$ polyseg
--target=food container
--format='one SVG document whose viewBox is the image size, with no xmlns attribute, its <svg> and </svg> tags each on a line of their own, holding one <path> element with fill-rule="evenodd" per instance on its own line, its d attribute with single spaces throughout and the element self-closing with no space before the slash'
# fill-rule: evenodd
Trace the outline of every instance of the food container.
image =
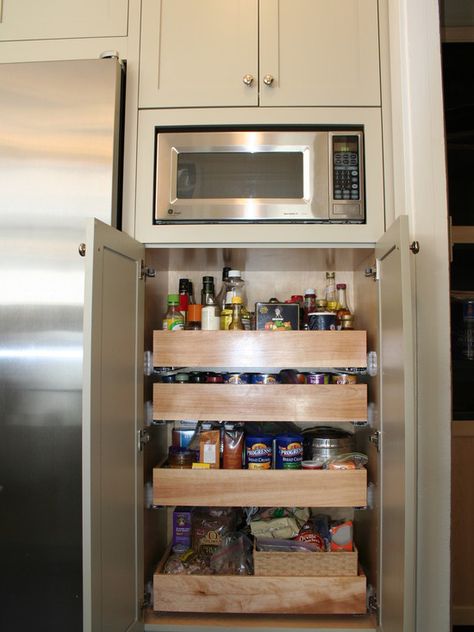
<svg viewBox="0 0 474 632">
<path fill-rule="evenodd" d="M 301 469 L 301 464 L 303 457 L 303 436 L 295 433 L 288 433 L 275 436 L 275 469 Z"/>
<path fill-rule="evenodd" d="M 206 383 L 210 384 L 212 383 L 216 384 L 217 383 L 222 383 L 224 382 L 224 378 L 222 374 L 214 373 L 208 373 L 206 377 Z"/>
<path fill-rule="evenodd" d="M 307 470 L 321 470 L 323 467 L 323 463 L 318 460 L 304 460 L 306 461 L 302 461 L 301 465 L 302 469 Z"/>
<path fill-rule="evenodd" d="M 308 373 L 306 377 L 306 382 L 309 384 L 328 384 L 329 382 L 329 375 L 324 373 Z"/>
<path fill-rule="evenodd" d="M 310 330 L 336 330 L 336 316 L 335 312 L 313 312 L 308 314 L 308 322 Z"/>
<path fill-rule="evenodd" d="M 245 447 L 246 451 L 245 460 L 247 469 L 272 469 L 273 451 L 273 436 L 268 434 L 261 434 L 259 435 L 247 435 L 245 438 Z"/>
<path fill-rule="evenodd" d="M 342 374 L 333 375 L 331 376 L 331 380 L 332 384 L 356 384 L 357 382 L 357 375 L 353 374 L 345 373 L 340 373 Z"/>
<path fill-rule="evenodd" d="M 277 384 L 279 381 L 279 376 L 275 374 L 254 373 L 249 375 L 249 380 L 251 384 Z"/>
<path fill-rule="evenodd" d="M 262 330 L 279 331 L 286 330 L 299 330 L 300 305 L 296 303 L 262 302 L 255 303 L 255 330 Z"/>
<path fill-rule="evenodd" d="M 187 449 L 173 446 L 169 447 L 168 462 L 168 467 L 175 469 L 191 469 L 193 464 L 196 460 L 196 453 L 192 450 Z"/>
<path fill-rule="evenodd" d="M 249 384 L 249 378 L 248 374 L 244 373 L 227 373 L 223 375 L 224 383 L 235 384 Z"/>
<path fill-rule="evenodd" d="M 355 447 L 354 442 L 354 436 L 352 433 L 336 428 L 328 426 L 322 426 L 311 428 L 303 431 L 304 443 L 304 460 L 317 460 L 322 463 L 337 455 L 354 451 Z"/>
</svg>

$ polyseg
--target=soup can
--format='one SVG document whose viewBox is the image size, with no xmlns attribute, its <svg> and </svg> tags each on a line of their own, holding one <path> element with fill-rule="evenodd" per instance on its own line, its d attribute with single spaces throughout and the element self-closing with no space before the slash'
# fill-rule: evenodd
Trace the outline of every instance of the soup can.
<svg viewBox="0 0 474 632">
<path fill-rule="evenodd" d="M 333 312 L 312 312 L 308 314 L 309 330 L 336 330 L 336 314 Z"/>
<path fill-rule="evenodd" d="M 310 384 L 329 384 L 329 375 L 324 373 L 309 373 L 306 378 L 307 383 Z"/>
<path fill-rule="evenodd" d="M 303 436 L 298 434 L 289 433 L 287 434 L 277 435 L 275 438 L 275 469 L 301 469 L 301 465 L 303 458 Z"/>
<path fill-rule="evenodd" d="M 248 375 L 245 373 L 227 373 L 223 375 L 224 379 L 224 383 L 235 384 L 248 384 L 249 380 L 248 379 Z"/>
<path fill-rule="evenodd" d="M 250 384 L 274 384 L 278 383 L 279 379 L 278 380 L 278 375 L 274 374 L 256 373 L 250 375 Z"/>
<path fill-rule="evenodd" d="M 273 451 L 273 435 L 261 434 L 259 435 L 247 435 L 245 439 L 246 456 L 245 459 L 247 469 L 272 469 Z"/>
</svg>

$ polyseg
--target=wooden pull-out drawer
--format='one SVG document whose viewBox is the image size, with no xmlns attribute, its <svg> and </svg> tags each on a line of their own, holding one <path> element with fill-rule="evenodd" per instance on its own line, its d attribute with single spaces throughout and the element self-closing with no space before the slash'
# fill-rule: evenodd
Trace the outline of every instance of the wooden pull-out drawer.
<svg viewBox="0 0 474 632">
<path fill-rule="evenodd" d="M 313 421 L 336 422 L 367 420 L 367 388 L 366 384 L 348 385 L 293 385 L 287 384 L 265 385 L 205 384 L 176 384 L 154 383 L 153 411 L 155 420 L 169 420 L 192 419 L 215 421 L 283 421 L 287 420 L 297 422 Z"/>
<path fill-rule="evenodd" d="M 162 573 L 165 557 L 154 575 L 154 610 L 159 611 L 181 612 L 236 613 L 248 614 L 257 613 L 320 614 L 366 614 L 366 577 L 361 574 L 349 577 L 283 577 L 239 576 L 171 575 Z"/>
<path fill-rule="evenodd" d="M 359 507 L 367 505 L 367 473 L 366 469 L 354 470 L 275 470 L 175 469 L 163 467 L 153 469 L 154 505 L 173 506 L 177 505 L 192 506 L 242 506 Z"/>
<path fill-rule="evenodd" d="M 264 367 L 287 367 L 310 368 L 352 367 L 363 368 L 367 366 L 366 347 L 366 331 L 290 331 L 278 332 L 256 331 L 164 331 L 156 330 L 154 334 L 154 367 L 201 367 L 258 369 Z"/>
</svg>

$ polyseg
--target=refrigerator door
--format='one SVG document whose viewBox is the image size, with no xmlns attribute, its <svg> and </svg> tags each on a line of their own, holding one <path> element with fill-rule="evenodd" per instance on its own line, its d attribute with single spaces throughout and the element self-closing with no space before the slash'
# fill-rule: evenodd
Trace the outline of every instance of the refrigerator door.
<svg viewBox="0 0 474 632">
<path fill-rule="evenodd" d="M 116 59 L 84 61 L 0 64 L 0 517 L 0 630 L 63 632 L 82 632 L 82 497 L 81 468 L 84 259 L 78 255 L 78 245 L 85 240 L 85 218 L 94 216 L 114 224 L 117 201 L 118 122 L 119 118 L 121 65 Z"/>
<path fill-rule="evenodd" d="M 137 632 L 143 629 L 141 606 L 143 595 L 143 465 L 138 443 L 138 432 L 143 422 L 143 397 L 144 283 L 141 272 L 141 265 L 144 258 L 144 246 L 122 233 L 96 220 L 91 220 L 86 239 L 86 271 L 84 325 L 83 455 L 83 539 L 84 561 L 84 632 Z"/>
<path fill-rule="evenodd" d="M 377 594 L 380 617 L 380 629 L 384 632 L 415 632 L 416 556 L 416 448 L 414 310 L 414 301 L 407 216 L 401 216 L 390 228 L 376 246 L 376 254 L 378 274 L 378 292 L 380 327 L 380 337 L 381 437 L 380 447 L 381 479 L 381 528 L 380 532 L 381 564 Z"/>
</svg>

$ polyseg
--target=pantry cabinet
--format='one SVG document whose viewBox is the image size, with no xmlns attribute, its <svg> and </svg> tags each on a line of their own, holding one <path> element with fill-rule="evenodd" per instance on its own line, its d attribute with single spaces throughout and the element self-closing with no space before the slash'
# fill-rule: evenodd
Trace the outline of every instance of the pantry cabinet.
<svg viewBox="0 0 474 632">
<path fill-rule="evenodd" d="M 203 0 L 198 3 L 188 0 L 143 0 L 142 11 L 140 85 L 139 104 L 141 108 L 160 107 L 285 106 L 380 106 L 378 15 L 377 0 L 346 0 L 343 4 L 319 0 Z"/>
<path fill-rule="evenodd" d="M 0 5 L 0 41 L 39 40 L 126 36 L 128 23 L 128 0 L 115 0 L 111 3 L 107 0 L 82 0 L 78 2 L 74 0 L 44 0 L 40 2 L 29 0 L 1 0 Z"/>
<path fill-rule="evenodd" d="M 414 396 L 410 258 L 406 217 L 401 217 L 375 248 L 282 248 L 278 249 L 197 247 L 181 249 L 155 246 L 146 250 L 141 244 L 95 220 L 87 239 L 86 270 L 84 430 L 84 527 L 85 575 L 93 578 L 86 586 L 86 632 L 112 629 L 116 632 L 143 630 L 140 608 L 143 603 L 142 560 L 151 556 L 155 558 L 154 609 L 145 609 L 145 628 L 164 631 L 185 624 L 200 630 L 212 625 L 225 630 L 258 627 L 254 614 L 263 612 L 268 626 L 277 612 L 280 627 L 291 629 L 305 624 L 313 629 L 353 629 L 414 632 L 413 597 L 415 591 L 412 566 L 416 517 L 414 455 Z M 152 398 L 154 411 L 148 416 L 148 433 L 156 432 L 166 441 L 171 421 L 191 412 L 203 419 L 221 419 L 226 406 L 236 418 L 239 412 L 226 385 L 183 385 L 181 398 L 173 384 L 151 384 L 143 390 L 143 349 L 154 347 L 153 365 L 205 367 L 281 366 L 326 367 L 341 363 L 364 370 L 368 351 L 378 352 L 379 372 L 359 385 L 300 385 L 255 386 L 233 385 L 234 395 L 260 411 L 262 419 L 310 423 L 327 416 L 335 423 L 358 422 L 358 435 L 370 460 L 368 469 L 349 471 L 174 470 L 164 467 L 160 455 L 146 443 L 143 396 Z M 169 527 L 150 532 L 143 543 L 143 483 L 149 482 L 147 469 L 143 470 L 143 454 L 153 461 L 153 508 L 146 511 L 167 513 L 174 505 L 220 506 L 273 505 L 354 508 L 361 571 L 350 577 L 169 576 L 161 573 L 170 539 Z M 350 281 L 357 330 L 352 332 L 158 332 L 165 296 L 185 272 L 199 282 L 201 274 L 217 273 L 224 261 L 239 265 L 254 293 L 285 292 L 322 276 L 330 263 L 339 278 Z M 282 406 L 277 416 L 271 391 Z M 328 390 L 334 403 L 332 417 L 328 405 Z M 252 409 L 242 415 L 243 422 L 253 416 Z M 155 268 L 155 276 L 147 277 L 147 267 Z M 358 618 L 347 618 L 349 613 L 358 613 Z"/>
</svg>

